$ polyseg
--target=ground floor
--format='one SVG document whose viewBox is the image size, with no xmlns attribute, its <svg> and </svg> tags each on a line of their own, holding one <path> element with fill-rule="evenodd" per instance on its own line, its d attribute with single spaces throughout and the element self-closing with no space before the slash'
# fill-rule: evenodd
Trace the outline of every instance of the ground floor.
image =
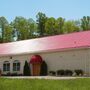
<svg viewBox="0 0 90 90">
<path fill-rule="evenodd" d="M 48 74 L 49 72 L 50 71 L 52 71 L 63 70 L 61 69 L 66 70 L 73 70 L 71 71 L 78 69 L 80 69 L 84 71 L 84 73 L 88 75 L 89 77 L 90 75 L 90 51 L 89 49 L 85 49 L 86 48 L 82 49 L 76 49 L 64 51 L 51 52 L 43 53 L 36 53 L 41 56 L 43 60 L 47 63 L 48 69 Z M 23 75 L 23 71 L 25 63 L 26 60 L 29 63 L 27 64 L 31 64 L 30 61 L 32 56 L 36 54 L 23 54 L 21 55 L 16 55 L 6 56 L 0 57 L 0 69 L 2 72 L 2 74 L 12 73 L 16 73 L 21 74 Z M 32 72 L 32 65 L 30 65 L 31 69 L 31 74 Z"/>
</svg>

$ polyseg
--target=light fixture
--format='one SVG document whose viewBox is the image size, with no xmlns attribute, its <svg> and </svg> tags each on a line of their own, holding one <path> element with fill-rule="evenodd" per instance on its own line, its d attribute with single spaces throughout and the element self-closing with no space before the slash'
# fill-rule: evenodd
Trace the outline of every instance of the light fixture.
<svg viewBox="0 0 90 90">
<path fill-rule="evenodd" d="M 12 56 L 10 56 L 10 59 L 12 59 Z"/>
</svg>

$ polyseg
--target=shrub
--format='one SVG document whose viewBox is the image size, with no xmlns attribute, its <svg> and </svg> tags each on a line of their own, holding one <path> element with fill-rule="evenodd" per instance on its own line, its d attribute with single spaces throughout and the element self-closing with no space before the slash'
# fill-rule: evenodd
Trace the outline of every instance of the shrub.
<svg viewBox="0 0 90 90">
<path fill-rule="evenodd" d="M 75 70 L 76 75 L 79 75 L 77 76 L 82 75 L 83 75 L 83 70 L 78 69 L 80 70 Z"/>
<path fill-rule="evenodd" d="M 64 70 L 57 70 L 57 75 L 62 75 L 60 76 L 64 75 Z"/>
<path fill-rule="evenodd" d="M 64 73 L 66 76 L 72 76 L 73 72 L 70 70 L 65 70 Z"/>
<path fill-rule="evenodd" d="M 21 74 L 18 74 L 18 76 L 23 76 L 22 72 Z"/>
<path fill-rule="evenodd" d="M 25 61 L 24 69 L 23 72 L 24 76 L 30 76 L 31 75 L 30 70 L 30 69 L 29 65 L 27 61 Z"/>
<path fill-rule="evenodd" d="M 43 61 L 41 65 L 40 75 L 42 76 L 46 76 L 48 71 L 47 69 L 47 65 L 45 61 Z"/>
<path fill-rule="evenodd" d="M 9 72 L 8 71 L 7 76 L 11 76 L 11 73 Z"/>
<path fill-rule="evenodd" d="M 11 76 L 18 76 L 18 74 L 16 73 L 12 73 Z"/>
<path fill-rule="evenodd" d="M 7 74 L 2 74 L 2 76 L 11 76 L 11 73 L 9 72 L 5 73 Z"/>
<path fill-rule="evenodd" d="M 54 71 L 49 71 L 49 74 L 55 76 L 56 74 L 56 72 Z"/>
<path fill-rule="evenodd" d="M 2 74 L 2 76 L 6 76 L 6 74 Z"/>
</svg>

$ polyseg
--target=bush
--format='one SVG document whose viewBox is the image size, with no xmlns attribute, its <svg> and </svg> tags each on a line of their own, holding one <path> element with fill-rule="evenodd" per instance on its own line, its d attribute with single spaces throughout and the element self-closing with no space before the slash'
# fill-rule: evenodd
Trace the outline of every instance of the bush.
<svg viewBox="0 0 90 90">
<path fill-rule="evenodd" d="M 23 76 L 23 74 L 13 73 L 12 72 L 11 76 Z"/>
<path fill-rule="evenodd" d="M 50 75 L 55 76 L 56 74 L 56 72 L 54 71 L 49 71 L 49 73 Z"/>
<path fill-rule="evenodd" d="M 24 69 L 23 72 L 24 76 L 30 76 L 31 75 L 30 70 L 30 69 L 29 65 L 27 61 L 25 61 Z"/>
<path fill-rule="evenodd" d="M 42 76 L 46 76 L 48 71 L 47 69 L 47 65 L 45 61 L 43 61 L 41 65 L 40 75 Z"/>
<path fill-rule="evenodd" d="M 23 74 L 18 74 L 18 76 L 23 76 Z"/>
<path fill-rule="evenodd" d="M 64 70 L 57 70 L 57 75 L 62 75 L 60 76 L 64 75 Z"/>
<path fill-rule="evenodd" d="M 8 71 L 7 76 L 11 76 L 11 73 L 9 72 Z"/>
<path fill-rule="evenodd" d="M 72 76 L 73 72 L 70 70 L 65 70 L 64 73 L 66 76 Z"/>
<path fill-rule="evenodd" d="M 2 74 L 2 76 L 11 76 L 11 73 L 9 72 L 5 74 Z"/>
<path fill-rule="evenodd" d="M 83 70 L 75 70 L 76 75 L 79 75 L 77 76 L 82 75 L 83 75 Z"/>
<path fill-rule="evenodd" d="M 11 76 L 11 73 L 9 72 L 5 74 L 2 74 L 2 76 Z"/>
<path fill-rule="evenodd" d="M 18 74 L 16 73 L 12 73 L 11 76 L 18 76 Z"/>
<path fill-rule="evenodd" d="M 2 74 L 2 76 L 23 76 L 23 74 L 13 73 L 9 73 L 5 74 Z"/>
</svg>

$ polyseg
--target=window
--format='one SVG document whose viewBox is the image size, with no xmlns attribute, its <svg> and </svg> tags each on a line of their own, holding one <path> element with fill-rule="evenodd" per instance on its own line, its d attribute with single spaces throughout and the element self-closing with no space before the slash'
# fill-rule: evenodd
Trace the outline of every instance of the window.
<svg viewBox="0 0 90 90">
<path fill-rule="evenodd" d="M 10 65 L 9 61 L 5 61 L 3 64 L 3 71 L 10 71 Z"/>
<path fill-rule="evenodd" d="M 13 71 L 20 71 L 20 62 L 17 60 L 16 59 L 13 63 Z"/>
</svg>

